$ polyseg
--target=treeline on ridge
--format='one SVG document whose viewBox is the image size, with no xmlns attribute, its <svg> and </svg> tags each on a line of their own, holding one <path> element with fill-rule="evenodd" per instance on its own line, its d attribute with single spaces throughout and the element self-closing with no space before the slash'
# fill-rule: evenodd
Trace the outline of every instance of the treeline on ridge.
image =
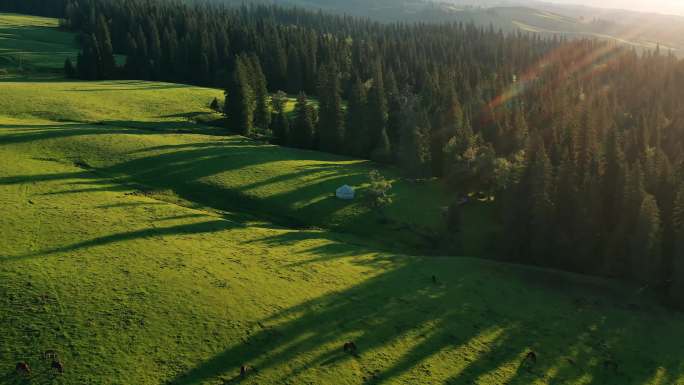
<svg viewBox="0 0 684 385">
<path fill-rule="evenodd" d="M 141 0 L 82 0 L 65 4 L 65 26 L 81 32 L 83 51 L 72 72 L 86 79 L 128 78 L 166 80 L 226 88 L 225 108 L 229 124 L 244 134 L 269 130 L 280 144 L 344 154 L 398 165 L 411 178 L 440 177 L 453 193 L 454 204 L 449 211 L 450 237 L 460 230 L 459 208 L 466 197 L 494 198 L 500 217 L 502 230 L 491 253 L 512 261 L 625 279 L 651 288 L 671 300 L 684 303 L 684 62 L 659 49 L 641 54 L 612 43 L 593 40 L 567 40 L 520 33 L 509 34 L 465 24 L 379 24 L 368 21 L 274 6 L 224 7 Z M 279 91 L 299 95 L 293 118 L 284 113 L 284 97 Z M 112 54 L 126 54 L 126 65 L 117 69 Z M 316 96 L 317 107 L 306 96 Z"/>
</svg>

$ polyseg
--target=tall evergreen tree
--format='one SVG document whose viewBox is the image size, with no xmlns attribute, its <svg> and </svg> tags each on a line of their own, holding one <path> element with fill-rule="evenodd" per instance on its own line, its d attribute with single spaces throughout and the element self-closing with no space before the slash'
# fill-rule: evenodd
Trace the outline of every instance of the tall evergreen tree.
<svg viewBox="0 0 684 385">
<path fill-rule="evenodd" d="M 255 106 L 254 92 L 251 87 L 248 66 L 244 57 L 238 56 L 235 60 L 235 66 L 228 88 L 225 93 L 226 97 L 224 110 L 228 117 L 229 128 L 246 136 L 252 135 L 254 128 L 253 120 L 254 116 Z"/>
<path fill-rule="evenodd" d="M 368 157 L 377 147 L 382 146 L 383 136 L 387 134 L 387 125 L 388 117 L 387 102 L 385 94 L 381 65 L 377 63 L 372 86 L 369 92 L 367 102 L 367 120 L 368 133 L 370 140 L 368 148 L 367 147 L 364 152 Z"/>
<path fill-rule="evenodd" d="M 659 280 L 661 257 L 661 228 L 660 217 L 656 199 L 648 193 L 644 198 L 640 208 L 636 231 L 633 238 L 631 248 L 631 260 L 633 277 L 641 282 L 648 284 L 657 284 Z"/>
<path fill-rule="evenodd" d="M 110 79 L 114 77 L 116 67 L 113 48 L 108 23 L 102 14 L 98 19 L 96 38 L 98 42 L 99 49 L 98 78 L 103 79 Z"/>
<path fill-rule="evenodd" d="M 319 115 L 318 128 L 320 144 L 320 150 L 335 153 L 342 153 L 342 147 L 344 140 L 344 116 L 342 106 L 340 83 L 339 74 L 335 63 L 329 63 L 321 68 L 318 91 L 319 101 Z"/>
<path fill-rule="evenodd" d="M 256 55 L 251 55 L 250 59 L 252 70 L 252 86 L 254 90 L 255 103 L 254 122 L 256 126 L 262 129 L 266 129 L 270 126 L 271 120 L 271 112 L 269 109 L 269 96 L 267 88 L 267 81 L 262 69 L 259 59 Z"/>
<path fill-rule="evenodd" d="M 346 117 L 344 147 L 345 151 L 348 155 L 359 157 L 363 157 L 367 148 L 369 147 L 368 140 L 366 109 L 366 91 L 365 87 L 357 77 L 353 84 L 347 106 Z"/>
<path fill-rule="evenodd" d="M 551 196 L 553 189 L 552 168 L 550 160 L 545 150 L 542 140 L 539 138 L 534 146 L 530 157 L 529 172 L 528 176 L 530 196 L 525 199 L 530 199 L 531 205 L 531 220 L 530 227 L 531 237 L 530 252 L 534 263 L 541 264 L 545 263 L 544 259 L 549 257 L 551 249 L 550 238 L 552 234 L 552 225 L 551 216 L 553 209 L 553 204 Z"/>
<path fill-rule="evenodd" d="M 74 67 L 70 58 L 65 59 L 64 68 L 64 73 L 67 78 L 74 78 L 76 74 L 76 71 Z"/>
<path fill-rule="evenodd" d="M 679 307 L 684 308 L 684 184 L 679 187 L 674 207 L 673 219 L 675 235 L 675 239 L 674 256 L 672 266 L 672 274 L 671 278 L 672 282 L 669 295 L 671 300 Z"/>
<path fill-rule="evenodd" d="M 429 121 L 418 96 L 408 93 L 402 96 L 402 125 L 400 129 L 399 150 L 398 157 L 399 163 L 402 167 L 410 176 L 418 178 L 426 175 L 428 166 L 430 161 L 429 142 L 427 133 L 429 130 Z"/>
<path fill-rule="evenodd" d="M 295 118 L 293 123 L 290 128 L 290 132 L 291 144 L 297 147 L 305 149 L 314 149 L 315 141 L 315 118 L 313 109 L 304 93 L 299 93 L 295 107 Z"/>
</svg>

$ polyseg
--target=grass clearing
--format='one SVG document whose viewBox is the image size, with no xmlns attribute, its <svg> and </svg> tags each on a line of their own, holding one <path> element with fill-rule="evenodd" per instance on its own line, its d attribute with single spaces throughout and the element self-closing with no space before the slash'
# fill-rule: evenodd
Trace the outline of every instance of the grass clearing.
<svg viewBox="0 0 684 385">
<path fill-rule="evenodd" d="M 75 34 L 58 30 L 59 23 L 56 19 L 14 14 L 0 14 L 0 68 L 10 69 L 39 70 L 43 71 L 48 70 L 57 71 L 62 69 L 66 59 L 71 58 L 74 62 L 78 53 L 78 47 L 75 42 Z"/>
</svg>

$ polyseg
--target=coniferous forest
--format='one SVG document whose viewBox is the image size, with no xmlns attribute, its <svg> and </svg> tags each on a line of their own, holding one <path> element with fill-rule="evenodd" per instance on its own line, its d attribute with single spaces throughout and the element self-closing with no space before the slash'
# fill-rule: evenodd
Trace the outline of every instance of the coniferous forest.
<svg viewBox="0 0 684 385">
<path fill-rule="evenodd" d="M 89 80 L 126 78 L 178 82 L 226 89 L 226 100 L 215 107 L 226 113 L 229 128 L 244 135 L 268 132 L 276 144 L 341 154 L 398 166 L 410 179 L 440 178 L 454 197 L 447 216 L 453 235 L 466 225 L 457 219 L 465 198 L 494 200 L 502 227 L 493 256 L 506 260 L 622 279 L 656 290 L 667 299 L 684 302 L 676 293 L 684 293 L 684 62 L 664 50 L 642 51 L 599 40 L 550 38 L 528 33 L 506 34 L 497 30 L 462 24 L 387 24 L 275 6 L 228 7 L 147 0 L 104 0 L 54 1 L 0 0 L 0 8 L 61 17 L 63 27 L 78 32 L 82 50 L 76 63 L 65 62 L 65 70 L 73 77 Z M 292 117 L 283 110 L 285 93 L 298 98 Z M 115 55 L 125 56 L 125 64 L 117 65 Z"/>
</svg>

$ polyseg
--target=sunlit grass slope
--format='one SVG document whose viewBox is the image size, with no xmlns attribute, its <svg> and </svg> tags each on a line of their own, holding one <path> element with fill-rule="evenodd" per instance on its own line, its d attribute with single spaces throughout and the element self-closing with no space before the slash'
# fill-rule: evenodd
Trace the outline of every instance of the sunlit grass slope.
<svg viewBox="0 0 684 385">
<path fill-rule="evenodd" d="M 220 210 L 236 210 L 266 216 L 279 223 L 296 227 L 318 226 L 364 235 L 388 245 L 421 248 L 442 246 L 433 241 L 442 230 L 441 207 L 449 203 L 435 182 L 413 183 L 399 179 L 393 170 L 383 170 L 385 174 L 396 182 L 393 190 L 394 202 L 382 212 L 372 212 L 362 195 L 370 170 L 379 166 L 367 162 L 316 152 L 266 145 L 237 136 L 215 136 L 216 129 L 195 125 L 193 118 L 212 115 L 207 106 L 214 97 L 221 96 L 221 91 L 210 89 L 163 83 L 118 81 L 114 82 L 43 82 L 37 83 L 5 82 L 0 89 L 0 110 L 8 117 L 25 119 L 30 140 L 21 135 L 10 135 L 5 140 L 39 146 L 43 156 L 67 160 L 94 168 L 105 175 L 118 177 L 119 182 L 140 185 L 151 193 L 166 199 L 182 199 Z M 352 203 L 337 200 L 333 195 L 336 188 L 347 183 L 360 188 L 361 196 Z"/>
<path fill-rule="evenodd" d="M 214 116 L 207 106 L 218 90 L 149 82 L 27 82 L 0 82 L 0 385 L 56 384 L 368 384 L 684 384 L 684 316 L 667 311 L 635 290 L 601 280 L 474 259 L 451 257 L 412 257 L 383 250 L 430 244 L 431 234 L 441 231 L 440 207 L 449 201 L 434 182 L 412 183 L 400 179 L 393 169 L 381 171 L 396 182 L 394 202 L 381 217 L 361 202 L 344 203 L 331 198 L 334 188 L 343 182 L 363 187 L 372 163 L 319 153 L 265 145 L 194 123 Z M 475 254 L 486 247 L 491 225 L 477 205 L 468 212 L 463 250 Z M 52 372 L 42 354 L 53 349 L 66 367 L 62 376 Z M 30 378 L 19 378 L 13 370 L 18 361 L 27 361 L 34 370 Z M 354 340 L 359 350 L 356 356 L 342 352 L 344 342 Z M 536 365 L 521 364 L 529 350 L 537 353 Z M 254 368 L 245 379 L 238 378 L 241 364 Z"/>
<path fill-rule="evenodd" d="M 58 30 L 58 20 L 50 18 L 0 13 L 0 69 L 13 70 L 21 67 L 25 70 L 57 70 L 62 68 L 67 57 L 75 61 L 78 49 L 74 39 L 75 34 Z"/>
<path fill-rule="evenodd" d="M 601 281 L 465 258 L 422 258 L 401 256 L 359 246 L 361 239 L 318 230 L 288 230 L 248 216 L 189 208 L 158 200 L 57 158 L 30 127 L 20 120 L 6 119 L 0 133 L 0 204 L 3 208 L 0 223 L 0 384 L 220 384 L 238 382 L 239 365 L 247 364 L 257 369 L 241 383 L 250 384 L 503 384 L 681 384 L 683 369 L 684 317 L 666 311 L 633 293 Z M 64 375 L 52 374 L 42 352 L 55 349 L 66 366 Z M 28 361 L 34 372 L 30 381 L 18 379 L 12 369 L 17 361 Z M 343 353 L 341 345 L 352 339 L 360 349 L 357 357 Z M 520 365 L 529 349 L 539 354 L 536 366 Z"/>
</svg>

